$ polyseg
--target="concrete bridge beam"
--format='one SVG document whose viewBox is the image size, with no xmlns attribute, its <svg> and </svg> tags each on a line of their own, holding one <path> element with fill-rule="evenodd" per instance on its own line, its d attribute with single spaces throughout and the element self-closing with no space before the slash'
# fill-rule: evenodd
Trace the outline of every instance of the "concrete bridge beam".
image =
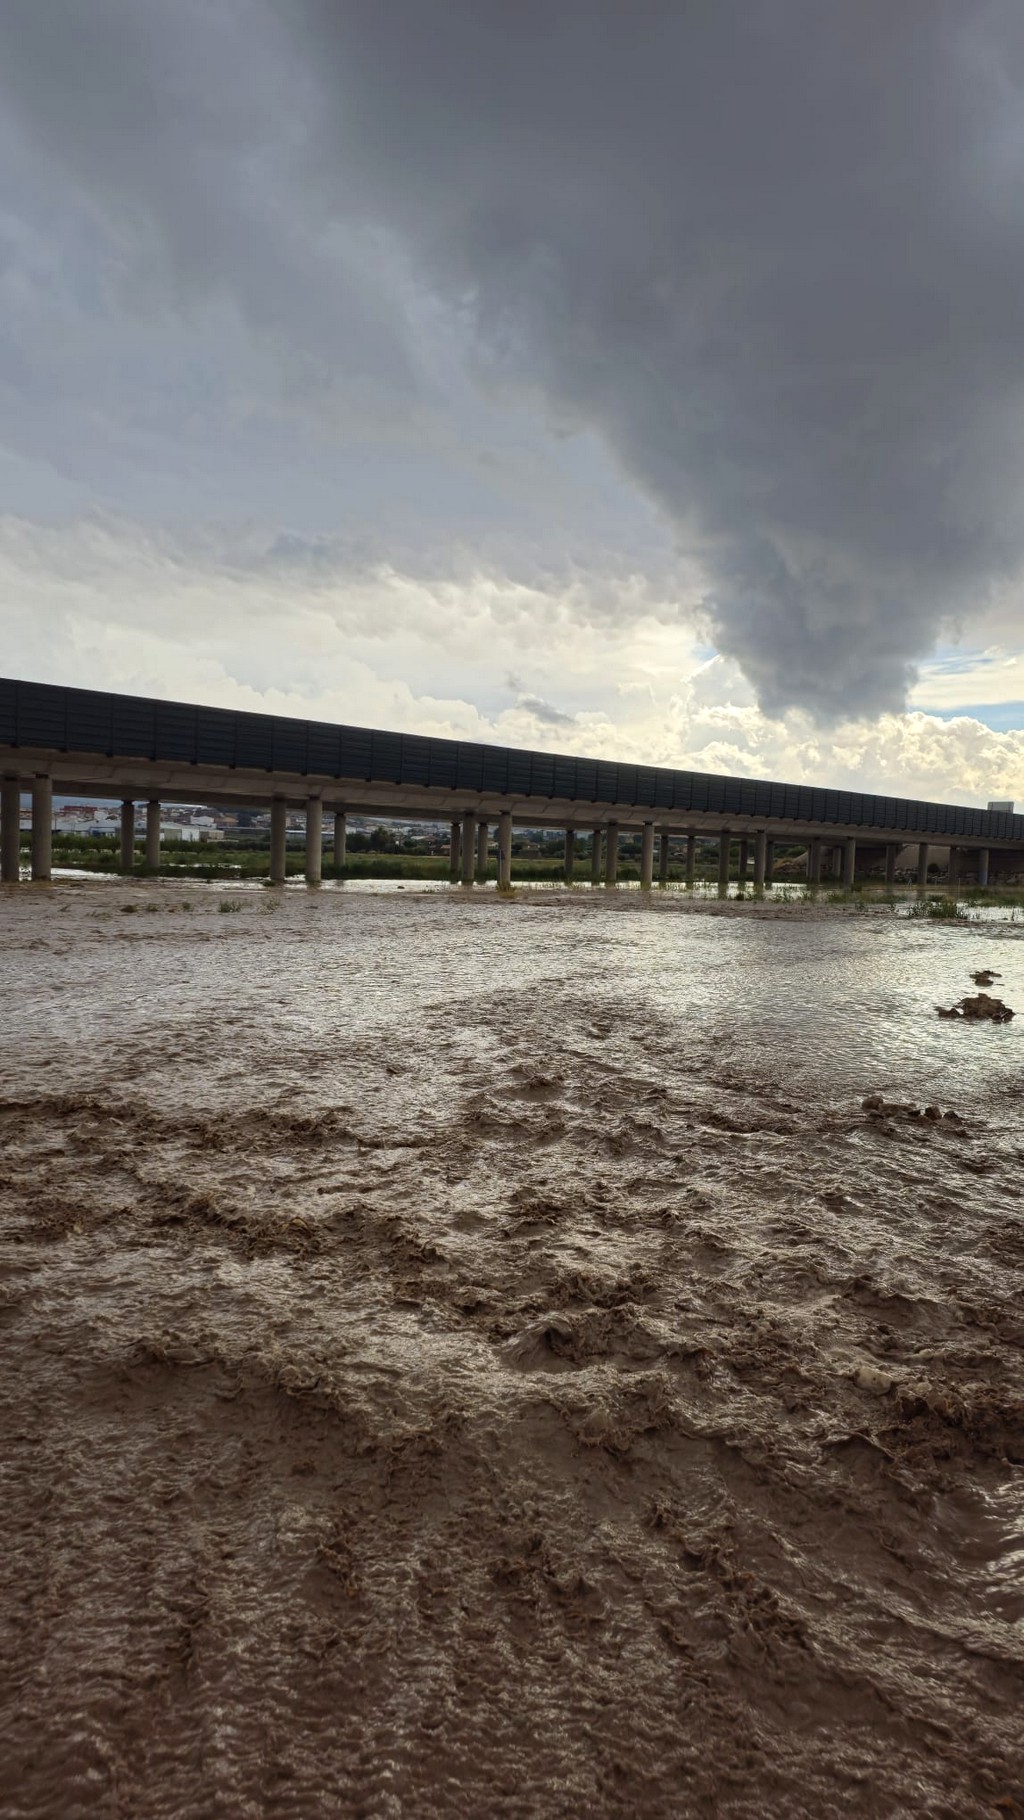
<svg viewBox="0 0 1024 1820">
<path fill-rule="evenodd" d="M 857 842 L 855 838 L 851 837 L 844 842 L 843 853 L 843 887 L 848 890 L 852 889 L 855 882 L 856 868 Z"/>
<path fill-rule="evenodd" d="M 31 876 L 34 881 L 50 881 L 52 874 L 53 784 L 50 774 L 37 774 L 32 782 Z"/>
<path fill-rule="evenodd" d="M 749 841 L 744 837 L 739 843 L 738 866 L 738 880 L 741 886 L 746 883 L 749 857 Z"/>
<path fill-rule="evenodd" d="M 606 825 L 605 834 L 605 888 L 614 888 L 617 883 L 618 851 L 619 839 L 619 827 L 617 822 L 611 821 Z"/>
<path fill-rule="evenodd" d="M 765 884 L 767 865 L 767 835 L 765 830 L 759 830 L 755 838 L 753 883 L 755 890 L 762 890 Z"/>
<path fill-rule="evenodd" d="M 822 836 L 813 836 L 808 844 L 807 869 L 807 881 L 812 886 L 817 886 L 821 883 L 822 860 Z"/>
<path fill-rule="evenodd" d="M 977 883 L 979 887 L 987 887 L 989 880 L 989 849 L 978 849 L 977 854 Z"/>
<path fill-rule="evenodd" d="M 918 846 L 916 873 L 916 882 L 919 889 L 923 889 L 927 883 L 929 858 L 929 843 L 921 842 Z"/>
<path fill-rule="evenodd" d="M 654 858 L 654 839 L 655 831 L 653 822 L 648 821 L 643 824 L 641 854 L 641 889 L 650 890 L 653 884 Z"/>
<path fill-rule="evenodd" d="M 21 780 L 15 776 L 5 775 L 0 782 L 0 882 L 17 885 L 20 875 L 20 832 Z"/>
<path fill-rule="evenodd" d="M 336 810 L 334 816 L 333 845 L 333 862 L 336 869 L 341 870 L 347 865 L 347 819 L 345 810 Z"/>
<path fill-rule="evenodd" d="M 573 884 L 575 875 L 575 863 L 576 837 L 574 828 L 566 828 L 564 839 L 564 865 L 563 872 L 564 880 L 567 885 Z"/>
<path fill-rule="evenodd" d="M 508 890 L 511 886 L 512 835 L 512 814 L 506 811 L 500 814 L 498 832 L 498 885 L 500 890 Z"/>
<path fill-rule="evenodd" d="M 592 845 L 591 884 L 595 887 L 600 884 L 602 875 L 602 832 L 599 826 L 593 830 Z"/>
<path fill-rule="evenodd" d="M 457 885 L 461 875 L 461 845 L 462 825 L 460 819 L 452 819 L 450 826 L 450 858 L 449 877 L 451 885 Z"/>
<path fill-rule="evenodd" d="M 484 882 L 486 877 L 489 841 L 489 826 L 486 816 L 479 821 L 477 828 L 476 873 L 477 882 Z"/>
</svg>

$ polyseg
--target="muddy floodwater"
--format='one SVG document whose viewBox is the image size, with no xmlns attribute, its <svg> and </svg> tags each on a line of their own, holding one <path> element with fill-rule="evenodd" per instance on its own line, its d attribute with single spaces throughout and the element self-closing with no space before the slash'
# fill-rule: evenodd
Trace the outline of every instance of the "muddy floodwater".
<svg viewBox="0 0 1024 1820">
<path fill-rule="evenodd" d="M 1024 930 L 662 898 L 359 894 L 64 883 L 3 893 L 0 911 L 1 1808 L 8 1820 L 131 1820 L 506 1817 L 1020 1816 L 1024 1811 Z M 938 1019 L 985 967 L 1017 1017 L 1003 1026 Z"/>
</svg>

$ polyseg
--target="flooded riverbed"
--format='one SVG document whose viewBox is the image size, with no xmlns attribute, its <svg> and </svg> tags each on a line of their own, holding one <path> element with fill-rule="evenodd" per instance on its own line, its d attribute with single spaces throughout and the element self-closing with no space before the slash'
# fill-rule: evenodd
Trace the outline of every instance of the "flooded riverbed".
<svg viewBox="0 0 1024 1820">
<path fill-rule="evenodd" d="M 4 1737 L 7 1811 L 16 1816 L 602 1815 L 988 1815 L 1018 1812 L 1024 1651 L 1023 1222 L 1024 930 L 783 907 L 613 899 L 260 891 L 63 883 L 0 901 L 4 1014 L 0 1099 L 5 1433 Z M 985 966 L 1019 1017 L 1002 1027 L 939 1020 Z"/>
</svg>

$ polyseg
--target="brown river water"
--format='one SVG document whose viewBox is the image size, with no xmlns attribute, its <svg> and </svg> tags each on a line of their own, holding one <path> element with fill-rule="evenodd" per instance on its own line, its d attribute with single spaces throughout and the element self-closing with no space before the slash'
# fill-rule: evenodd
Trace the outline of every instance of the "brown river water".
<svg viewBox="0 0 1024 1820">
<path fill-rule="evenodd" d="M 0 1503 L 0 1810 L 9 1820 L 497 1816 L 1000 1816 L 1024 1814 L 1024 1124 L 1024 930 L 1010 925 L 945 926 L 835 910 L 524 893 L 516 898 L 63 884 L 0 898 L 0 1332 L 4 1353 Z M 1000 1027 L 938 1019 L 984 966 L 1019 1017 Z"/>
</svg>

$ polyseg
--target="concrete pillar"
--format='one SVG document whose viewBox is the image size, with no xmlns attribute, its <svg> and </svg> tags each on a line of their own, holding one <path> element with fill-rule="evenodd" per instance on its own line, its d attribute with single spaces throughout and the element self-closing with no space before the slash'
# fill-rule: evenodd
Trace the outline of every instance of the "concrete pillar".
<svg viewBox="0 0 1024 1820">
<path fill-rule="evenodd" d="M 564 864 L 564 876 L 566 884 L 570 885 L 574 882 L 575 868 L 575 830 L 568 827 L 565 831 Z"/>
<path fill-rule="evenodd" d="M 601 869 L 602 863 L 602 833 L 600 828 L 595 828 L 593 834 L 591 880 L 592 885 L 596 886 L 600 884 L 602 873 Z"/>
<path fill-rule="evenodd" d="M 948 884 L 950 889 L 955 891 L 959 888 L 960 880 L 960 848 L 951 846 L 949 850 L 948 869 Z"/>
<path fill-rule="evenodd" d="M 654 854 L 654 822 L 644 822 L 642 832 L 641 875 L 641 889 L 650 890 L 653 884 Z"/>
<path fill-rule="evenodd" d="M 977 864 L 977 883 L 979 887 L 987 887 L 989 879 L 989 873 L 990 857 L 988 849 L 979 849 L 976 854 Z"/>
<path fill-rule="evenodd" d="M 477 832 L 476 874 L 478 880 L 482 882 L 486 878 L 489 840 L 489 825 L 485 818 L 478 823 Z"/>
<path fill-rule="evenodd" d="M 333 859 L 334 867 L 339 870 L 343 869 L 347 863 L 347 819 L 345 810 L 336 810 L 334 817 L 333 846 Z"/>
<path fill-rule="evenodd" d="M 747 875 L 749 855 L 749 841 L 745 838 L 739 842 L 738 869 L 738 880 L 741 885 L 745 884 Z"/>
<path fill-rule="evenodd" d="M 147 871 L 153 874 L 159 873 L 160 862 L 161 803 L 152 799 L 146 803 L 145 861 Z"/>
<path fill-rule="evenodd" d="M 814 835 L 809 842 L 807 862 L 807 881 L 812 886 L 818 886 L 821 881 L 822 849 L 822 838 Z"/>
<path fill-rule="evenodd" d="M 719 839 L 719 865 L 718 888 L 720 895 L 727 895 L 729 881 L 731 850 L 731 834 L 729 830 L 722 830 Z"/>
<path fill-rule="evenodd" d="M 453 819 L 451 823 L 450 838 L 450 881 L 453 885 L 458 884 L 461 873 L 461 839 L 462 831 L 460 819 Z"/>
<path fill-rule="evenodd" d="M 512 813 L 505 811 L 500 815 L 498 829 L 498 885 L 501 890 L 511 889 L 512 831 Z"/>
<path fill-rule="evenodd" d="M 4 776 L 0 784 L 0 882 L 14 884 L 19 883 L 20 867 L 20 821 L 21 781 L 15 776 Z"/>
<path fill-rule="evenodd" d="M 691 833 L 687 835 L 685 863 L 685 881 L 686 887 L 692 890 L 695 882 L 696 854 L 696 835 Z"/>
<path fill-rule="evenodd" d="M 852 889 L 855 881 L 856 863 L 856 840 L 853 836 L 844 842 L 843 859 L 843 884 L 845 889 Z"/>
<path fill-rule="evenodd" d="M 322 878 L 322 799 L 318 796 L 311 796 L 307 798 L 306 811 L 305 850 L 305 877 L 307 885 L 320 885 Z"/>
<path fill-rule="evenodd" d="M 670 838 L 668 832 L 663 829 L 660 834 L 659 841 L 659 887 L 666 887 L 668 880 L 670 849 Z"/>
<path fill-rule="evenodd" d="M 468 811 L 463 817 L 462 840 L 462 866 L 461 881 L 464 886 L 473 886 L 476 851 L 476 815 Z"/>
<path fill-rule="evenodd" d="M 754 870 L 753 882 L 755 890 L 760 890 L 764 888 L 767 865 L 767 836 L 765 830 L 760 830 L 755 837 Z"/>
<path fill-rule="evenodd" d="M 119 868 L 122 874 L 133 875 L 135 865 L 135 807 L 133 801 L 123 800 L 121 807 L 120 830 L 120 845 Z M 35 822 L 35 804 L 33 800 L 33 825 Z"/>
<path fill-rule="evenodd" d="M 614 887 L 617 882 L 618 849 L 619 831 L 617 822 L 610 822 L 606 825 L 605 834 L 605 886 L 609 888 Z"/>
<path fill-rule="evenodd" d="M 923 888 L 927 885 L 929 854 L 929 846 L 927 842 L 920 842 L 918 848 L 916 881 L 919 888 Z"/>
<path fill-rule="evenodd" d="M 273 884 L 283 885 L 286 877 L 286 856 L 287 806 L 284 798 L 274 797 L 271 806 L 270 862 L 270 879 Z"/>
<path fill-rule="evenodd" d="M 885 871 L 885 885 L 889 890 L 894 886 L 896 865 L 899 849 L 895 843 L 888 843 L 886 848 Z"/>
<path fill-rule="evenodd" d="M 31 873 L 33 881 L 49 881 L 52 874 L 52 826 L 53 822 L 52 779 L 48 774 L 38 774 L 32 780 Z"/>
<path fill-rule="evenodd" d="M 769 838 L 766 842 L 765 867 L 765 885 L 770 887 L 773 883 L 774 861 L 774 841 Z"/>
</svg>

